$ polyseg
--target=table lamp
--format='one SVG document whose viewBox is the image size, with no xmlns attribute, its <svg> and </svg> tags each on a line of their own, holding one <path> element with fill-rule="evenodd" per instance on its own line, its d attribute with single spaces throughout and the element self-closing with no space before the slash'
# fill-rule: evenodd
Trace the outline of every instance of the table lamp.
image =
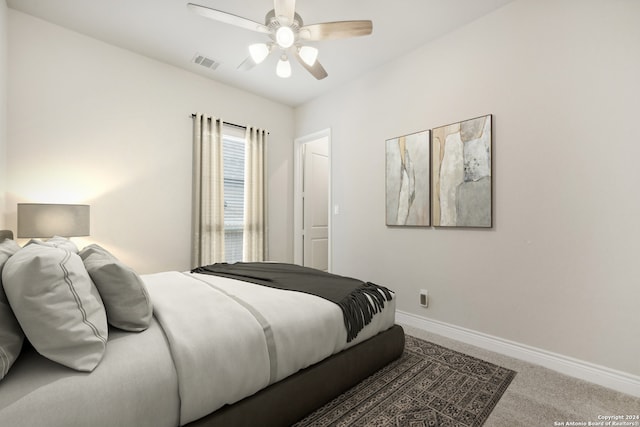
<svg viewBox="0 0 640 427">
<path fill-rule="evenodd" d="M 90 233 L 90 205 L 68 204 L 50 204 L 20 203 L 17 205 L 18 223 L 17 238 L 49 238 L 54 236 L 69 237 L 88 236 Z"/>
</svg>

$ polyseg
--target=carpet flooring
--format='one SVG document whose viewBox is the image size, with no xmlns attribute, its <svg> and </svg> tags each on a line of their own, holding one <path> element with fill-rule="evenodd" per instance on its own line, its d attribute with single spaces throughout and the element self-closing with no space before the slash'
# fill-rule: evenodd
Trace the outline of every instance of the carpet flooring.
<svg viewBox="0 0 640 427">
<path fill-rule="evenodd" d="M 428 426 L 477 427 L 483 424 L 517 373 L 511 370 L 406 334 L 405 350 L 402 357 L 384 368 L 297 423 L 294 427 L 312 427 L 339 426 L 362 427 L 376 426 L 415 427 Z"/>
<path fill-rule="evenodd" d="M 640 414 L 640 397 L 623 393 L 572 377 L 567 376 L 544 367 L 455 340 L 407 325 L 401 325 L 407 334 L 445 347 L 514 370 L 517 374 L 482 427 L 551 427 L 562 424 L 568 425 L 570 421 L 586 424 L 591 421 L 595 426 L 602 415 L 615 414 L 626 414 L 631 415 Z"/>
</svg>

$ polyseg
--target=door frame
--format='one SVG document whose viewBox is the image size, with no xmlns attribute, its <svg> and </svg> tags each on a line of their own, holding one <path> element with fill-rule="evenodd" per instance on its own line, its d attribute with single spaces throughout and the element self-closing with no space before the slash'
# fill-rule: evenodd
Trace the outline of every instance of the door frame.
<svg viewBox="0 0 640 427">
<path fill-rule="evenodd" d="M 328 174 L 327 178 L 328 198 L 327 208 L 328 212 L 328 271 L 332 272 L 332 214 L 331 207 L 333 204 L 331 172 L 331 166 L 332 160 L 331 155 L 331 129 L 329 128 L 317 132 L 294 139 L 294 263 L 302 266 L 303 262 L 302 226 L 303 220 L 302 185 L 304 175 L 304 171 L 303 167 L 304 163 L 303 150 L 304 144 L 326 137 L 328 146 Z"/>
</svg>

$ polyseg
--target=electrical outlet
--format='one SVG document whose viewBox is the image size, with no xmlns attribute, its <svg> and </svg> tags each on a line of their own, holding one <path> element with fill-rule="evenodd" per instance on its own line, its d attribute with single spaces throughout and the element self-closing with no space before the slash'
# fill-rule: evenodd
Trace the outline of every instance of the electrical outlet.
<svg viewBox="0 0 640 427">
<path fill-rule="evenodd" d="M 421 289 L 419 293 L 419 301 L 420 305 L 426 308 L 427 306 L 428 308 L 428 291 L 423 289 Z"/>
</svg>

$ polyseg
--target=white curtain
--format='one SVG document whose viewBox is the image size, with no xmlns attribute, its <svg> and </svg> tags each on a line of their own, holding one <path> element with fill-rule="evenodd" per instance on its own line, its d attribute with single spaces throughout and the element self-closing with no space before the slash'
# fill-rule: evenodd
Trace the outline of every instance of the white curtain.
<svg viewBox="0 0 640 427">
<path fill-rule="evenodd" d="M 198 113 L 194 116 L 193 127 L 193 230 L 192 267 L 200 266 L 225 261 L 224 222 L 224 186 L 223 163 L 222 132 L 223 122 L 219 119 Z"/>
<path fill-rule="evenodd" d="M 257 262 L 266 260 L 266 211 L 265 178 L 266 142 L 268 134 L 265 130 L 247 127 L 246 132 L 245 169 L 244 223 L 243 242 L 243 262 Z"/>
</svg>

